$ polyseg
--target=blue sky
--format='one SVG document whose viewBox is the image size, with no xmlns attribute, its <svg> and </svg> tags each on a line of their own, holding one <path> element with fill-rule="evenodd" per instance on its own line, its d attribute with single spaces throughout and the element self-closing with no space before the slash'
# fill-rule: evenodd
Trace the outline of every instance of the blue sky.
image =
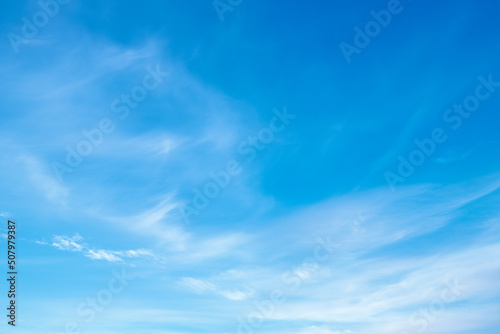
<svg viewBox="0 0 500 334">
<path fill-rule="evenodd" d="M 494 1 L 433 2 L 424 0 L 291 3 L 287 1 L 126 1 L 5 1 L 0 16 L 2 35 L 0 101 L 1 199 L 0 204 L 2 247 L 6 247 L 7 218 L 18 222 L 19 295 L 17 329 L 1 321 L 2 333 L 92 333 L 96 334 L 259 333 L 329 334 L 404 333 L 497 334 L 500 327 L 500 232 L 499 191 L 500 57 L 498 6 Z M 358 50 L 346 56 L 345 45 Z"/>
</svg>

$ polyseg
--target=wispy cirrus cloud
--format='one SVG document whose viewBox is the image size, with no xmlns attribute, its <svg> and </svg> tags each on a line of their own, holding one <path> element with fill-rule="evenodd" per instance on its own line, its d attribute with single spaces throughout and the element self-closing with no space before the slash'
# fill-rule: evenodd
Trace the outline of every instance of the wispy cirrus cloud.
<svg viewBox="0 0 500 334">
<path fill-rule="evenodd" d="M 230 289 L 221 287 L 220 285 L 227 286 L 227 282 L 219 282 L 217 283 L 212 280 L 208 280 L 198 279 L 190 277 L 184 277 L 179 280 L 179 284 L 187 288 L 193 292 L 198 294 L 202 294 L 209 293 L 216 295 L 221 296 L 229 300 L 236 301 L 241 301 L 247 299 L 253 295 L 254 291 L 248 288 L 244 289 L 238 289 L 234 288 Z"/>
<path fill-rule="evenodd" d="M 76 234 L 76 235 L 72 237 L 62 236 L 54 236 L 51 246 L 55 247 L 61 250 L 76 251 L 78 252 L 83 250 L 85 248 L 84 245 L 79 243 L 83 238 L 80 235 Z"/>
<path fill-rule="evenodd" d="M 156 256 L 151 250 L 143 249 L 121 251 L 98 249 L 89 246 L 82 240 L 85 239 L 76 233 L 73 237 L 56 235 L 52 238 L 52 242 L 43 241 L 36 241 L 36 244 L 55 247 L 60 250 L 83 253 L 82 254 L 86 257 L 96 260 L 102 260 L 110 262 L 125 262 L 124 259 L 141 258 L 155 258 Z"/>
</svg>

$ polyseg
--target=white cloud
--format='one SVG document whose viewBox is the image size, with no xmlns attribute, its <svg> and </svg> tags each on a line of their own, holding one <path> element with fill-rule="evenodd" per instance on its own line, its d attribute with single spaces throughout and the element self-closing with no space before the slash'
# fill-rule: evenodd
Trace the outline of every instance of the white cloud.
<svg viewBox="0 0 500 334">
<path fill-rule="evenodd" d="M 134 258 L 138 257 L 147 256 L 153 257 L 154 255 L 152 252 L 152 251 L 144 249 L 140 249 L 136 250 L 133 250 L 114 252 L 121 255 L 125 257 Z"/>
<path fill-rule="evenodd" d="M 151 250 L 143 249 L 119 251 L 89 248 L 85 243 L 81 242 L 84 238 L 77 234 L 73 237 L 61 236 L 54 236 L 51 244 L 50 245 L 61 250 L 80 252 L 87 257 L 96 260 L 104 260 L 110 262 L 124 262 L 123 258 L 134 258 L 149 257 L 156 258 L 156 255 Z M 49 245 L 49 243 L 42 241 L 34 241 L 40 245 Z"/>
<path fill-rule="evenodd" d="M 205 279 L 205 280 L 188 277 L 183 277 L 179 282 L 180 285 L 185 287 L 195 293 L 200 294 L 211 293 L 215 295 L 221 296 L 227 299 L 235 301 L 241 301 L 246 299 L 253 295 L 254 291 L 248 288 L 243 291 L 239 289 L 232 289 L 230 290 L 221 288 L 220 285 L 228 285 L 227 281 L 222 283 L 220 279 Z"/>
<path fill-rule="evenodd" d="M 231 291 L 223 290 L 219 293 L 224 297 L 231 300 L 238 301 L 244 300 L 253 295 L 253 291 L 244 292 L 239 290 Z"/>
<path fill-rule="evenodd" d="M 131 217 L 105 216 L 100 214 L 99 218 L 124 226 L 130 229 L 133 233 L 155 238 L 162 245 L 167 244 L 172 250 L 179 251 L 185 249 L 187 240 L 190 235 L 184 231 L 183 227 L 172 222 L 179 218 L 178 204 L 172 200 L 173 195 L 169 195 L 157 205 L 151 209 L 146 210 Z"/>
<path fill-rule="evenodd" d="M 73 237 L 61 236 L 54 236 L 52 246 L 53 246 L 61 250 L 77 251 L 81 251 L 86 247 L 78 242 L 83 239 L 82 237 L 77 234 Z"/>
<path fill-rule="evenodd" d="M 217 286 L 209 282 L 189 277 L 184 277 L 180 280 L 180 284 L 185 286 L 194 292 L 199 293 L 204 293 L 208 291 L 215 291 Z"/>
<path fill-rule="evenodd" d="M 84 256 L 97 260 L 105 260 L 111 262 L 123 262 L 123 260 L 119 257 L 115 255 L 113 251 L 101 250 L 94 250 L 90 249 L 85 252 Z"/>
</svg>

